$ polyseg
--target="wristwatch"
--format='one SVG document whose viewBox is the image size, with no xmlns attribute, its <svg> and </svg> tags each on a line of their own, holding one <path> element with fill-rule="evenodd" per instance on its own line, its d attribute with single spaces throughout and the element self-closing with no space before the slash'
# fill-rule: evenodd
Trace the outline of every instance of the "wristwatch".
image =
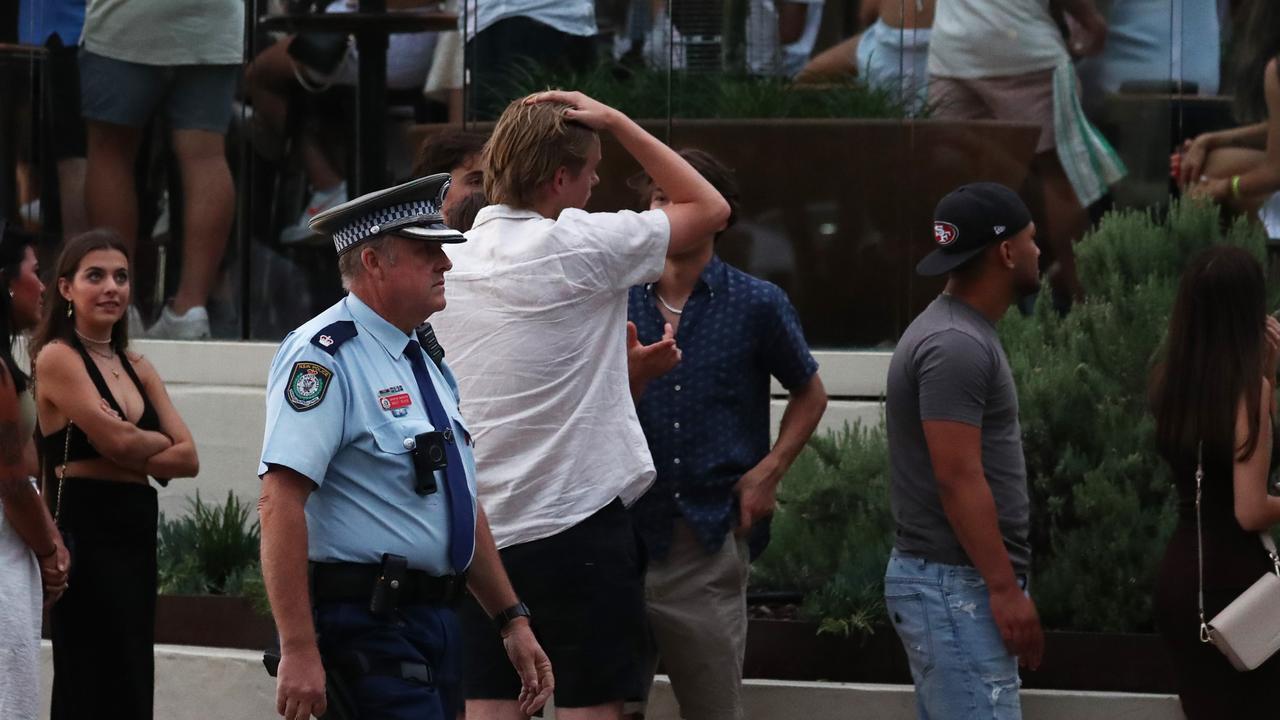
<svg viewBox="0 0 1280 720">
<path fill-rule="evenodd" d="M 510 622 L 519 617 L 531 618 L 531 614 L 527 606 L 522 602 L 518 601 L 516 604 L 499 612 L 493 616 L 492 621 L 499 634 L 504 630 Z"/>
</svg>

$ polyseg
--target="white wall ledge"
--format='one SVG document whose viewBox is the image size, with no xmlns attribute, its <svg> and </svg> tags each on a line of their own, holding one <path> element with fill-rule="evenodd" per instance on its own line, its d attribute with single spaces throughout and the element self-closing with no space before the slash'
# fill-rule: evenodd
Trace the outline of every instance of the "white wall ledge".
<svg viewBox="0 0 1280 720">
<path fill-rule="evenodd" d="M 278 717 L 275 713 L 275 684 L 262 667 L 261 652 L 162 645 L 156 647 L 155 717 L 167 720 L 270 720 Z M 908 685 L 859 684 L 749 680 L 744 683 L 744 702 L 747 720 L 913 720 L 916 714 L 913 688 Z M 1176 696 L 1064 691 L 1023 690 L 1022 697 L 1025 720 L 1183 720 Z M 648 710 L 648 720 L 678 720 L 677 708 L 666 676 L 658 676 Z M 51 648 L 46 640 L 42 649 L 43 717 L 47 717 L 52 676 Z"/>
</svg>

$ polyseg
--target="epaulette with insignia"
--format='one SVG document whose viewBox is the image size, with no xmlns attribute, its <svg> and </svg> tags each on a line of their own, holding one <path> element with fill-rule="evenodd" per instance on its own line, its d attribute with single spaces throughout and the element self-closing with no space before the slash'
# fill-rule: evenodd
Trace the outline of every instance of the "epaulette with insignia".
<svg viewBox="0 0 1280 720">
<path fill-rule="evenodd" d="M 416 335 L 421 346 L 435 364 L 441 368 L 445 356 L 445 352 L 438 340 L 430 323 L 424 323 L 416 328 Z"/>
<path fill-rule="evenodd" d="M 359 334 L 353 321 L 345 320 L 335 322 L 325 327 L 311 339 L 311 343 L 335 357 L 340 346 Z"/>
</svg>

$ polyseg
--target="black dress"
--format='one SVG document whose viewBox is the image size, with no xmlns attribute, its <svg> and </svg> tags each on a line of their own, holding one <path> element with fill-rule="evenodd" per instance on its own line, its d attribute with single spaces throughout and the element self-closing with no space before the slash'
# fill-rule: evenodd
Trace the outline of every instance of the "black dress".
<svg viewBox="0 0 1280 720">
<path fill-rule="evenodd" d="M 90 718 L 149 720 L 153 717 L 154 660 L 153 655 L 157 576 L 157 496 L 151 485 L 70 476 L 60 483 L 53 472 L 65 459 L 72 461 L 101 457 L 78 427 L 67 427 L 41 437 L 45 480 L 58 514 L 57 522 L 72 558 L 67 590 L 50 611 L 54 670 L 51 717 L 55 720 L 84 720 Z M 144 399 L 144 411 L 137 424 L 143 430 L 159 430 L 158 416 L 126 356 L 122 364 Z M 82 348 L 78 347 L 94 384 L 121 417 L 125 416 L 95 365 Z"/>
<path fill-rule="evenodd" d="M 1182 709 L 1189 720 L 1223 720 L 1280 717 L 1280 653 L 1252 672 L 1237 672 L 1215 646 L 1200 642 L 1197 603 L 1197 548 L 1195 506 L 1195 458 L 1190 456 L 1173 468 L 1179 502 L 1179 520 L 1162 561 L 1156 586 L 1155 609 L 1157 626 L 1171 652 Z M 1202 487 L 1205 617 L 1210 619 L 1274 567 L 1257 534 L 1242 530 L 1234 515 L 1233 461 L 1227 453 L 1213 458 L 1206 449 Z M 1270 466 L 1275 469 L 1280 453 L 1273 453 Z"/>
</svg>

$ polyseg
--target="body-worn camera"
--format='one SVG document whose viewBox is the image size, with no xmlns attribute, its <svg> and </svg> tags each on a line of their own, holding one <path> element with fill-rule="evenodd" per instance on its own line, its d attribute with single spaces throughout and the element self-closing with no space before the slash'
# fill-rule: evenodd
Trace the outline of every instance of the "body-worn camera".
<svg viewBox="0 0 1280 720">
<path fill-rule="evenodd" d="M 444 434 L 438 431 L 433 431 L 418 434 L 414 438 L 413 459 L 415 471 L 415 492 L 422 497 L 436 492 L 438 488 L 434 472 L 446 469 L 448 462 Z"/>
</svg>

